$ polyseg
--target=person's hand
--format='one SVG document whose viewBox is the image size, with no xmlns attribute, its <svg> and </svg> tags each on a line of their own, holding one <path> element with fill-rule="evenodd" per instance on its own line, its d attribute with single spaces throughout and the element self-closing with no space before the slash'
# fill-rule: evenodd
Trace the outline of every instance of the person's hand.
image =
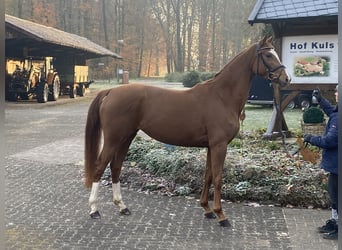
<svg viewBox="0 0 342 250">
<path fill-rule="evenodd" d="M 310 141 L 313 136 L 314 135 L 309 134 L 305 134 L 307 135 L 304 135 L 304 142 L 306 143 L 310 143 Z"/>
<path fill-rule="evenodd" d="M 316 98 L 318 102 L 320 102 L 322 98 L 321 94 L 319 89 L 314 89 L 316 90 L 313 90 L 312 96 Z"/>
</svg>

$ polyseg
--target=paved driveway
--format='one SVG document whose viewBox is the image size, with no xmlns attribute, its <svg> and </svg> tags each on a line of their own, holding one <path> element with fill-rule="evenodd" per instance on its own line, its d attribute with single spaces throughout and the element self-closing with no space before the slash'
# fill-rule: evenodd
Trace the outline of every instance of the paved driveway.
<svg viewBox="0 0 342 250">
<path fill-rule="evenodd" d="M 91 98 L 87 97 L 79 100 L 60 100 L 56 103 L 47 105 L 34 103 L 6 103 L 6 160 L 6 202 L 5 206 L 6 240 L 6 249 L 149 249 L 318 249 L 337 249 L 337 241 L 325 241 L 315 232 L 315 228 L 324 222 L 329 216 L 329 211 L 283 208 L 267 206 L 251 206 L 244 204 L 224 202 L 223 207 L 232 224 L 232 228 L 221 228 L 215 220 L 208 220 L 203 217 L 203 211 L 197 200 L 183 197 L 168 197 L 138 193 L 123 187 L 123 198 L 132 212 L 131 216 L 119 216 L 117 208 L 111 202 L 112 190 L 107 187 L 100 187 L 100 207 L 103 217 L 99 220 L 91 220 L 88 215 L 88 204 L 89 190 L 84 188 L 82 179 L 83 161 L 83 136 L 87 111 Z"/>
</svg>

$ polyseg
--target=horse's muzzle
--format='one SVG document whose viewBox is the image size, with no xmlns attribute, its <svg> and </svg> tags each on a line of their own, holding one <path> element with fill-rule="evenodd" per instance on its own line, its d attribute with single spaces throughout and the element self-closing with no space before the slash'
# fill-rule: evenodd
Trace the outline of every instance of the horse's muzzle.
<svg viewBox="0 0 342 250">
<path fill-rule="evenodd" d="M 283 69 L 280 73 L 279 75 L 275 74 L 274 72 L 270 72 L 268 77 L 270 78 L 268 79 L 275 83 L 277 83 L 281 86 L 279 87 L 284 87 L 291 83 L 291 77 L 288 75 L 285 69 Z"/>
</svg>

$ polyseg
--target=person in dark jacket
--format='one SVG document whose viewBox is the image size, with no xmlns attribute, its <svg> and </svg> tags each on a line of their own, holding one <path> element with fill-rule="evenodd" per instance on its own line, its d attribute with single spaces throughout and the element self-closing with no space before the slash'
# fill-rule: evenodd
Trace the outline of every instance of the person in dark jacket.
<svg viewBox="0 0 342 250">
<path fill-rule="evenodd" d="M 322 155 L 321 168 L 328 172 L 329 174 L 327 187 L 330 199 L 332 209 L 331 212 L 331 219 L 328 220 L 325 225 L 318 228 L 318 232 L 323 233 L 323 238 L 328 239 L 337 239 L 338 237 L 338 166 L 338 105 L 334 106 L 330 104 L 330 102 L 322 97 L 319 90 L 314 90 L 313 95 L 317 100 L 321 109 L 322 109 L 329 118 L 326 126 L 325 133 L 321 136 L 316 136 L 309 134 L 304 135 L 304 141 L 318 147 L 322 149 Z M 336 100 L 336 103 L 338 103 L 338 86 L 336 86 L 335 96 Z"/>
</svg>

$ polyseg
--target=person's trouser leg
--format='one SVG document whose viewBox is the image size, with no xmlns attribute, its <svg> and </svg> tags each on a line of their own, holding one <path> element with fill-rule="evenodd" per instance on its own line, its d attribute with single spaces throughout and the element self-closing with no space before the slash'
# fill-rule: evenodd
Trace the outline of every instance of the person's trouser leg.
<svg viewBox="0 0 342 250">
<path fill-rule="evenodd" d="M 331 203 L 332 211 L 332 219 L 338 220 L 338 175 L 333 173 L 330 173 L 328 179 L 328 191 Z"/>
</svg>

